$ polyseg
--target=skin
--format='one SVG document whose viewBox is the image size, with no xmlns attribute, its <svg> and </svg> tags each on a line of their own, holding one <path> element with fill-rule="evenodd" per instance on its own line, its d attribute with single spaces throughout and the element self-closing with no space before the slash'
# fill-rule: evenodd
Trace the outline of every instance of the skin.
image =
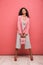
<svg viewBox="0 0 43 65">
<path fill-rule="evenodd" d="M 22 11 L 23 16 L 22 14 L 23 21 L 24 19 L 25 21 L 27 16 L 26 15 L 26 10 L 24 8 Z M 24 33 L 22 33 L 21 36 L 24 37 L 27 35 Z"/>
<path fill-rule="evenodd" d="M 26 10 L 24 8 L 22 11 L 23 16 L 22 14 L 23 21 L 24 19 L 25 21 L 27 16 L 26 15 Z M 31 49 L 28 49 L 30 53 L 30 57 L 31 61 L 33 60 L 32 51 Z M 15 57 L 15 59 L 13 60 L 17 61 L 17 54 L 18 50 L 17 48 L 15 54 L 16 52 Z M 21 37 L 27 36 L 25 35 L 27 34 L 23 33 L 19 35 L 21 35 Z"/>
</svg>

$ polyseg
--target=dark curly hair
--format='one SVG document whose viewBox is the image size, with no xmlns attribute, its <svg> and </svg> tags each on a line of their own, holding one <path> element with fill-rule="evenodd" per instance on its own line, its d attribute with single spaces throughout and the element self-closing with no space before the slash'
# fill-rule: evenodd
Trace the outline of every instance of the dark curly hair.
<svg viewBox="0 0 43 65">
<path fill-rule="evenodd" d="M 20 10 L 18 15 L 23 15 L 22 12 L 23 9 L 27 10 L 26 11 L 26 16 L 29 17 L 29 14 L 27 9 L 23 7 L 20 9 Z"/>
</svg>

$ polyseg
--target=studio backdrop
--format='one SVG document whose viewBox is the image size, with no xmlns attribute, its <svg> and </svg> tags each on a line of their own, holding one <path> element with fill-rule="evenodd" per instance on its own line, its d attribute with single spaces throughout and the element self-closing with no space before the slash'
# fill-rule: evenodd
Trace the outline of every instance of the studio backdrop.
<svg viewBox="0 0 43 65">
<path fill-rule="evenodd" d="M 43 54 L 43 24 L 42 11 L 42 5 L 43 1 L 41 0 L 0 0 L 0 54 L 15 54 L 15 51 L 16 39 L 17 25 L 17 21 L 18 13 L 21 7 L 23 7 L 27 8 L 28 11 L 30 16 L 30 39 L 32 47 L 32 53 L 35 54 Z M 21 54 L 25 52 L 27 55 L 28 53 L 29 52 L 22 49 L 18 51 L 19 55 L 21 52 Z"/>
</svg>

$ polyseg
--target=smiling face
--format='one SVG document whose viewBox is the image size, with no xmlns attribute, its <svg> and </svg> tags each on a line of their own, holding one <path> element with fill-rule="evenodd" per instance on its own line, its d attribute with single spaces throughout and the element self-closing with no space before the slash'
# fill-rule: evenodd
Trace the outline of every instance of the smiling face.
<svg viewBox="0 0 43 65">
<path fill-rule="evenodd" d="M 22 9 L 22 14 L 26 14 L 26 10 L 24 9 Z"/>
</svg>

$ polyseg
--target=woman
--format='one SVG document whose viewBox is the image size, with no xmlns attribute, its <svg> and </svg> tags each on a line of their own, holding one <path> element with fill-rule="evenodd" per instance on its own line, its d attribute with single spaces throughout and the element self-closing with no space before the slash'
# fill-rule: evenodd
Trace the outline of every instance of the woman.
<svg viewBox="0 0 43 65">
<path fill-rule="evenodd" d="M 17 53 L 18 49 L 22 48 L 21 47 L 21 45 L 20 41 L 22 37 L 25 37 L 25 49 L 29 49 L 30 55 L 30 59 L 33 60 L 33 58 L 31 50 L 31 46 L 29 36 L 29 28 L 30 24 L 28 23 L 30 23 L 29 19 L 29 15 L 27 9 L 23 7 L 23 8 L 20 9 L 18 17 L 17 29 L 17 33 L 16 44 L 16 51 L 15 62 L 17 59 Z"/>
</svg>

